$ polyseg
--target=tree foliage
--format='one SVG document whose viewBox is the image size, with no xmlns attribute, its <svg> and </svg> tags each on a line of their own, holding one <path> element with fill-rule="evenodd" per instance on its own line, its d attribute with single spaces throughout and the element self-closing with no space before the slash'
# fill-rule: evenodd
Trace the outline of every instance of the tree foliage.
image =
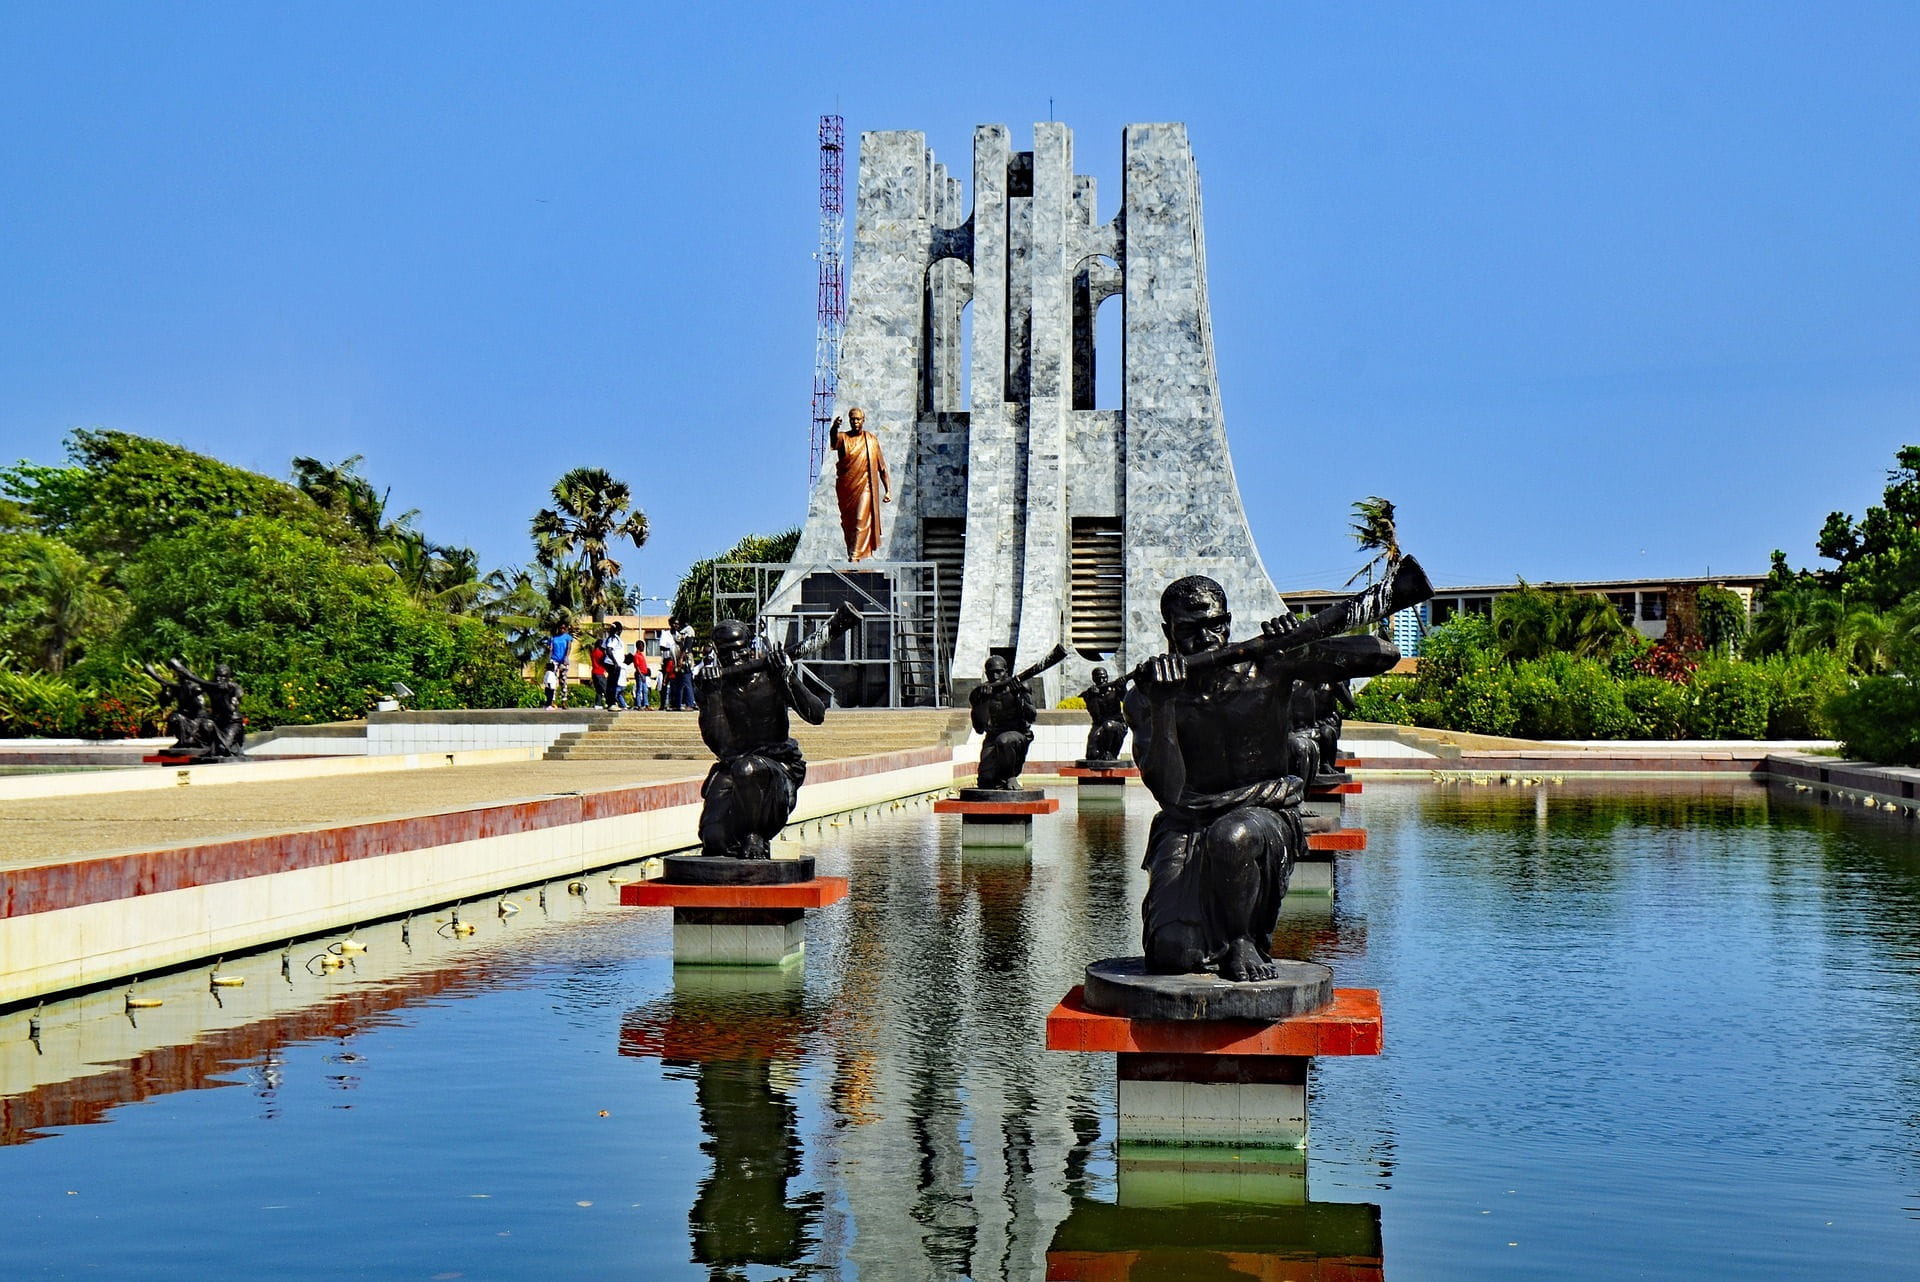
<svg viewBox="0 0 1920 1282">
<path fill-rule="evenodd" d="M 1521 580 L 1517 589 L 1495 598 L 1491 627 L 1504 657 L 1512 661 L 1540 659 L 1556 653 L 1589 658 L 1607 658 L 1628 644 L 1630 632 L 1611 603 L 1599 594 L 1532 587 Z"/>
<path fill-rule="evenodd" d="M 786 563 L 791 561 L 799 542 L 800 530 L 796 527 L 771 535 L 748 534 L 720 556 L 695 561 L 679 582 L 671 609 L 672 616 L 682 620 L 704 637 L 714 622 L 714 593 L 717 567 L 720 590 L 724 592 L 752 592 L 755 588 L 754 571 L 743 567 L 755 563 Z M 752 617 L 742 622 L 753 623 Z"/>
<path fill-rule="evenodd" d="M 254 727 L 359 717 L 401 682 L 413 690 L 413 705 L 424 709 L 518 704 L 524 689 L 503 638 L 479 621 L 421 607 L 386 566 L 355 563 L 330 543 L 264 518 L 249 517 L 199 528 L 149 545 L 128 571 L 129 637 L 140 639 L 143 654 L 180 656 L 197 671 L 227 662 L 248 693 L 242 707 Z"/>
<path fill-rule="evenodd" d="M 345 535 L 344 525 L 291 485 L 241 469 L 175 445 L 118 431 L 83 429 L 69 434 L 69 466 L 59 467 L 24 463 L 0 470 L 0 490 L 20 502 L 32 516 L 39 532 L 58 538 L 87 557 L 111 563 L 134 555 L 150 541 L 175 535 L 204 524 L 248 516 L 268 518 L 319 537 L 337 539 Z"/>
<path fill-rule="evenodd" d="M 577 577 L 581 602 L 596 623 L 618 607 L 612 595 L 622 567 L 611 555 L 614 541 L 625 538 L 636 548 L 643 546 L 648 538 L 648 518 L 637 509 L 629 511 L 632 496 L 628 485 L 601 468 L 579 467 L 566 472 L 551 488 L 555 507 L 539 510 L 530 525 L 536 545 L 536 560 L 552 573 Z"/>
</svg>

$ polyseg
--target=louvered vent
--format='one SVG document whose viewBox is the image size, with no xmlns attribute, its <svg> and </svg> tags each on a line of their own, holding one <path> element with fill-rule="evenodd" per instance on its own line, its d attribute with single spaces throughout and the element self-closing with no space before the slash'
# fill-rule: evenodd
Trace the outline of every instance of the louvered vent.
<svg viewBox="0 0 1920 1282">
<path fill-rule="evenodd" d="M 1072 527 L 1071 645 L 1083 658 L 1094 660 L 1108 658 L 1118 653 L 1121 645 L 1124 572 L 1121 522 L 1118 518 L 1073 518 Z"/>
</svg>

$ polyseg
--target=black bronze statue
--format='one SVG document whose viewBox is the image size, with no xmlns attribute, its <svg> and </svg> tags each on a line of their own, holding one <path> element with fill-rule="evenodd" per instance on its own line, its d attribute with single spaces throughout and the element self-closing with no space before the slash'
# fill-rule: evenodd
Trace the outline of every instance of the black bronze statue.
<svg viewBox="0 0 1920 1282">
<path fill-rule="evenodd" d="M 737 620 L 723 620 L 713 628 L 714 659 L 694 674 L 701 737 L 717 758 L 703 785 L 704 806 L 698 829 L 704 855 L 753 859 L 770 859 L 769 840 L 779 834 L 792 812 L 807 768 L 799 745 L 790 735 L 789 709 L 813 725 L 823 722 L 826 704 L 809 685 L 792 655 L 782 649 L 754 655 L 751 630 Z"/>
<path fill-rule="evenodd" d="M 1346 776 L 1338 768 L 1338 748 L 1345 712 L 1355 706 L 1348 681 L 1323 682 L 1297 681 L 1291 699 L 1289 740 L 1294 756 L 1294 772 L 1309 784 L 1338 782 Z"/>
<path fill-rule="evenodd" d="M 985 662 L 985 681 L 970 692 L 971 720 L 974 730 L 984 735 L 976 783 L 980 789 L 1003 790 L 1015 788 L 1033 737 L 1031 727 L 1038 716 L 1027 684 L 1013 679 L 1007 659 L 995 654 Z"/>
<path fill-rule="evenodd" d="M 143 671 L 160 685 L 162 697 L 175 705 L 165 724 L 176 740 L 164 753 L 201 762 L 235 758 L 244 755 L 244 723 L 239 705 L 244 693 L 225 663 L 216 665 L 212 681 L 195 675 L 180 658 L 167 659 L 164 670 L 143 664 Z"/>
<path fill-rule="evenodd" d="M 1293 771 L 1290 719 L 1295 681 L 1333 682 L 1385 672 L 1400 658 L 1397 648 L 1379 637 L 1338 635 L 1425 599 L 1432 591 L 1416 562 L 1406 557 L 1392 577 L 1304 622 L 1286 615 L 1264 623 L 1261 637 L 1228 645 L 1231 617 L 1223 588 L 1209 577 L 1191 576 L 1169 585 L 1161 599 L 1163 628 L 1172 649 L 1135 669 L 1125 707 L 1144 781 L 1162 807 L 1151 828 L 1145 862 L 1150 882 L 1143 906 L 1144 949 L 1148 970 L 1171 975 L 1213 970 L 1225 979 L 1251 982 L 1276 975 L 1268 947 L 1293 864 L 1306 845 L 1300 808 L 1306 785 Z"/>
<path fill-rule="evenodd" d="M 1118 761 L 1128 731 L 1123 710 L 1126 682 L 1112 682 L 1105 667 L 1096 667 L 1093 671 L 1091 685 L 1080 694 L 1092 724 L 1085 750 L 1085 759 L 1089 761 Z"/>
<path fill-rule="evenodd" d="M 1045 659 L 1011 675 L 1009 662 L 999 654 L 989 657 L 985 665 L 985 680 L 970 692 L 971 727 L 983 736 L 976 787 L 983 790 L 1017 790 L 1018 779 L 1034 736 L 1030 728 L 1038 717 L 1027 682 L 1067 658 L 1065 647 L 1057 644 Z"/>
</svg>

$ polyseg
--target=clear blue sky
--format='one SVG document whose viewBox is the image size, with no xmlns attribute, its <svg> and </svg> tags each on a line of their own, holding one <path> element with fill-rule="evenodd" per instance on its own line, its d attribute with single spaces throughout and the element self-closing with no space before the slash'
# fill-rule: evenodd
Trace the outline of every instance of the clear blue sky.
<svg viewBox="0 0 1920 1282">
<path fill-rule="evenodd" d="M 0 3 L 0 29 L 0 457 L 53 461 L 70 426 L 103 425 L 162 437 L 279 476 L 294 454 L 367 456 L 366 471 L 437 540 L 474 544 L 488 564 L 527 558 L 526 522 L 562 469 L 596 463 L 630 481 L 656 532 L 628 570 L 648 593 L 666 593 L 688 560 L 802 516 L 813 334 L 816 116 L 837 107 L 858 130 L 916 128 L 963 173 L 973 124 L 1004 121 L 1022 143 L 1052 104 L 1111 209 L 1125 122 L 1187 121 L 1205 182 L 1212 301 L 1229 435 L 1256 538 L 1281 588 L 1337 582 L 1360 561 L 1344 531 L 1350 501 L 1377 492 L 1400 503 L 1403 539 L 1443 582 L 1759 571 L 1776 545 L 1804 563 L 1824 513 L 1874 501 L 1895 449 L 1920 433 L 1920 5 L 1673 4 L 1139 5 L 133 5 Z"/>
</svg>

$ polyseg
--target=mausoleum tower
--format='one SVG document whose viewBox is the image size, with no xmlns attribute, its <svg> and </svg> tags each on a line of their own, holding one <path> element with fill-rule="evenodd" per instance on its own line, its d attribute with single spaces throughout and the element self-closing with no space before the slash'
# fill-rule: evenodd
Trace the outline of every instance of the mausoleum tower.
<svg viewBox="0 0 1920 1282">
<path fill-rule="evenodd" d="M 1225 438 L 1209 310 L 1199 181 L 1183 124 L 1136 124 L 1125 127 L 1122 207 L 1109 220 L 1098 216 L 1094 179 L 1075 173 L 1072 131 L 1053 121 L 1035 124 L 1032 151 L 1015 151 L 1005 125 L 975 129 L 971 213 L 964 211 L 962 184 L 931 156 L 919 131 L 863 134 L 837 413 L 861 406 L 890 463 L 895 502 L 882 508 L 881 561 L 937 561 L 948 592 L 958 578 L 957 608 L 946 621 L 954 696 L 961 699 L 994 651 L 1024 667 L 1064 641 L 1074 657 L 1047 675 L 1046 700 L 1079 690 L 1100 661 L 1117 671 L 1162 650 L 1158 595 L 1173 577 L 1206 572 L 1226 585 L 1240 630 L 1282 608 L 1248 530 Z M 845 557 L 831 465 L 814 490 L 796 562 L 837 562 Z M 1120 351 L 1095 351 L 1095 312 L 1114 294 L 1122 311 Z M 1121 405 L 1095 409 L 1095 357 L 1121 361 Z"/>
</svg>

